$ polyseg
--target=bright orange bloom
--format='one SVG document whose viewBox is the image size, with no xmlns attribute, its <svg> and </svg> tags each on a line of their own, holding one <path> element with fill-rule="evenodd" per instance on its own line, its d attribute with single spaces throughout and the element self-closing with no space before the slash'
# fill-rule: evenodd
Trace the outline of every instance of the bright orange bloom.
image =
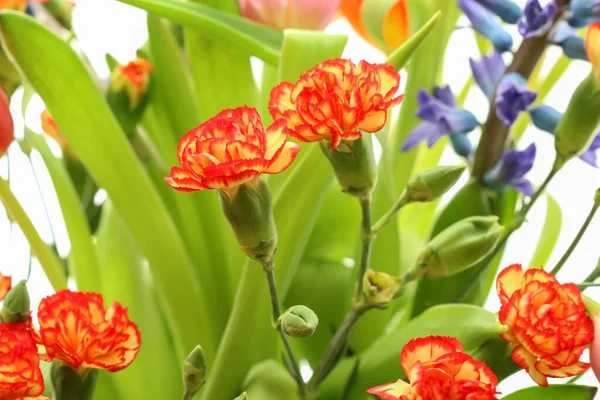
<svg viewBox="0 0 600 400">
<path fill-rule="evenodd" d="M 401 354 L 400 361 L 404 371 L 410 383 L 400 380 L 393 383 L 372 388 L 366 391 L 385 400 L 491 400 L 496 398 L 498 380 L 491 370 L 482 362 L 475 360 L 463 351 L 463 347 L 457 339 L 449 337 L 430 336 L 425 338 L 414 339 L 405 345 Z"/>
<path fill-rule="evenodd" d="M 13 400 L 41 395 L 44 390 L 44 381 L 39 365 L 40 361 L 36 344 L 32 336 L 27 323 L 2 323 L 0 326 L 0 399 L 5 400 Z"/>
<path fill-rule="evenodd" d="M 60 147 L 64 150 L 68 150 L 70 147 L 68 142 L 66 138 L 56 123 L 54 119 L 46 108 L 41 115 L 41 122 L 42 130 L 50 137 L 58 143 Z"/>
<path fill-rule="evenodd" d="M 111 90 L 118 91 L 124 87 L 130 100 L 130 109 L 135 109 L 140 103 L 143 97 L 146 93 L 150 84 L 150 72 L 153 70 L 151 64 L 146 60 L 142 58 L 138 58 L 124 65 L 118 65 L 113 72 L 111 80 Z"/>
<path fill-rule="evenodd" d="M 355 140 L 361 137 L 362 132 L 374 133 L 382 129 L 387 121 L 387 110 L 401 103 L 404 95 L 396 96 L 400 82 L 400 76 L 390 64 L 371 64 L 362 60 L 357 67 L 351 61 L 343 59 L 332 59 L 317 65 L 304 74 L 296 84 L 282 82 L 272 90 L 269 106 L 269 111 L 275 120 L 284 119 L 291 130 L 290 135 L 302 141 L 311 142 L 322 140 L 331 141 L 333 150 L 337 148 L 342 139 Z"/>
<path fill-rule="evenodd" d="M 0 301 L 4 299 L 10 290 L 11 288 L 11 277 L 7 276 L 3 276 L 0 272 Z"/>
<path fill-rule="evenodd" d="M 553 275 L 539 269 L 529 269 L 524 274 L 521 265 L 515 264 L 503 270 L 497 278 L 497 290 L 502 305 L 499 314 L 500 321 L 509 328 L 501 337 L 515 346 L 511 355 L 514 361 L 528 372 L 535 382 L 542 386 L 548 386 L 547 377 L 567 377 L 581 374 L 588 369 L 589 364 L 579 361 L 580 356 L 594 338 L 594 327 L 586 312 L 580 291 L 575 284 L 560 284 Z"/>
<path fill-rule="evenodd" d="M 52 0 L 0 0 L 0 9 L 8 9 L 21 10 L 19 11 L 25 10 L 27 3 L 41 3 L 50 1 Z"/>
<path fill-rule="evenodd" d="M 94 368 L 103 369 L 114 372 L 124 369 L 133 362 L 140 348 L 141 339 L 137 325 L 129 320 L 126 309 L 116 302 L 106 309 L 103 305 L 103 299 L 100 294 L 92 293 L 72 292 L 68 290 L 62 290 L 53 295 L 42 300 L 38 310 L 38 316 L 40 327 L 36 340 L 46 348 L 47 354 L 42 356 L 46 360 L 60 359 L 75 369 L 84 368 Z"/>
<path fill-rule="evenodd" d="M 214 117 L 189 132 L 181 138 L 178 148 L 178 157 L 182 168 L 172 167 L 170 176 L 164 179 L 172 188 L 184 192 L 193 192 L 201 190 L 214 189 L 226 191 L 233 190 L 238 186 L 259 177 L 261 173 L 275 174 L 284 171 L 292 163 L 300 149 L 299 145 L 287 141 L 288 133 L 284 121 L 278 121 L 265 130 L 257 110 L 249 107 L 224 110 Z"/>
<path fill-rule="evenodd" d="M 14 124 L 13 119 L 10 112 L 9 101 L 7 97 L 4 93 L 0 87 L 0 157 L 3 156 L 14 139 Z"/>
<path fill-rule="evenodd" d="M 380 37 L 376 38 L 367 31 L 364 21 L 363 7 L 366 0 L 342 0 L 340 10 L 355 30 L 362 38 L 381 50 L 385 52 L 395 49 L 405 42 L 410 37 L 410 21 L 408 7 L 405 0 L 395 0 L 385 14 L 382 21 L 377 21 L 373 25 L 381 27 Z"/>
<path fill-rule="evenodd" d="M 585 42 L 585 46 L 588 57 L 591 63 L 596 76 L 597 81 L 600 85 L 600 22 L 595 22 L 588 27 L 587 35 Z"/>
</svg>

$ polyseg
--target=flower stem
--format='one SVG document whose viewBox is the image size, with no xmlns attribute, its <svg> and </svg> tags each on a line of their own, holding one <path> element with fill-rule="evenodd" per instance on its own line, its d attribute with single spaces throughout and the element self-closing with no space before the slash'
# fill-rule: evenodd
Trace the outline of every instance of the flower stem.
<svg viewBox="0 0 600 400">
<path fill-rule="evenodd" d="M 596 281 L 600 276 L 600 258 L 595 268 L 588 276 L 584 281 L 584 283 L 592 283 Z"/>
<path fill-rule="evenodd" d="M 54 253 L 42 239 L 31 221 L 17 199 L 12 192 L 9 185 L 5 180 L 0 178 L 0 201 L 3 203 L 10 218 L 19 225 L 29 244 L 33 253 L 39 261 L 53 288 L 57 291 L 67 287 L 67 278 L 63 266 Z"/>
<path fill-rule="evenodd" d="M 371 229 L 371 236 L 374 237 L 378 235 L 381 231 L 392 219 L 399 210 L 407 204 L 408 204 L 409 200 L 408 196 L 405 191 L 400 197 L 399 199 L 386 214 L 385 214 L 375 223 Z"/>
<path fill-rule="evenodd" d="M 594 217 L 597 211 L 600 206 L 600 201 L 595 201 L 585 221 L 581 227 L 579 231 L 566 251 L 555 267 L 549 273 L 556 275 L 560 271 L 575 249 L 579 243 L 586 231 Z"/>
<path fill-rule="evenodd" d="M 282 327 L 277 325 L 277 320 L 281 314 L 281 310 L 276 287 L 275 277 L 273 271 L 273 264 L 271 261 L 270 265 L 263 265 L 264 270 L 267 278 L 271 299 L 273 324 L 280 334 L 282 341 L 287 352 L 294 377 L 297 383 L 299 392 L 302 398 L 304 398 L 305 386 L 300 370 L 299 364 L 289 340 Z"/>
<path fill-rule="evenodd" d="M 526 216 L 536 202 L 543 193 L 550 182 L 559 170 L 561 168 L 553 168 L 544 181 L 532 197 L 530 201 L 520 209 L 518 213 L 514 218 L 514 222 L 506 229 L 502 238 L 498 244 L 484 260 L 479 270 L 472 280 L 468 287 L 457 298 L 455 302 L 458 303 L 464 302 L 471 293 L 475 287 L 480 281 L 480 277 L 487 272 L 491 265 L 493 260 L 503 248 L 512 234 L 520 228 L 524 222 Z"/>
<path fill-rule="evenodd" d="M 361 295 L 363 287 L 363 278 L 370 264 L 371 252 L 373 237 L 371 229 L 371 220 L 370 213 L 371 195 L 369 194 L 366 196 L 361 198 L 360 202 L 362 210 L 362 231 L 361 229 L 362 244 L 361 261 L 359 273 L 357 276 L 357 296 Z"/>
</svg>

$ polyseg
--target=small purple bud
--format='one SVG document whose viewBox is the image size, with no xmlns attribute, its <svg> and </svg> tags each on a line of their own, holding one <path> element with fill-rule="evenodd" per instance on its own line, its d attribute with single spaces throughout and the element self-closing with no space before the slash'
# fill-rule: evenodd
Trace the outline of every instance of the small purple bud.
<svg viewBox="0 0 600 400">
<path fill-rule="evenodd" d="M 583 38 L 578 36 L 573 36 L 564 40 L 561 44 L 561 46 L 565 55 L 566 56 L 572 59 L 587 61 L 589 60 L 585 48 L 585 42 Z"/>
<path fill-rule="evenodd" d="M 523 177 L 532 169 L 536 153 L 536 149 L 535 144 L 531 143 L 525 150 L 521 151 L 514 149 L 509 149 L 504 152 L 498 164 L 487 173 L 484 178 L 484 182 L 490 187 L 499 191 L 504 191 L 508 185 L 526 196 L 532 197 L 535 192 L 530 181 Z"/>
<path fill-rule="evenodd" d="M 593 18 L 600 18 L 600 0 L 571 0 L 570 5 L 570 9 L 574 17 L 583 20 Z"/>
<path fill-rule="evenodd" d="M 503 29 L 496 19 L 494 14 L 480 4 L 475 0 L 459 0 L 459 5 L 471 23 L 474 29 L 481 34 L 489 39 L 497 50 L 501 52 L 510 51 L 513 45 L 513 40 L 511 35 Z"/>
<path fill-rule="evenodd" d="M 579 156 L 580 159 L 594 167 L 598 168 L 598 158 L 597 153 L 600 148 L 600 132 L 595 137 L 587 150 Z"/>
<path fill-rule="evenodd" d="M 525 38 L 537 37 L 546 35 L 554 23 L 555 18 L 558 12 L 558 6 L 552 1 L 543 8 L 538 0 L 527 0 L 525 7 L 524 16 L 518 21 L 518 29 L 520 34 Z"/>
<path fill-rule="evenodd" d="M 505 75 L 498 86 L 495 102 L 496 112 L 499 118 L 506 127 L 510 127 L 517 119 L 520 113 L 528 110 L 537 97 L 537 93 L 527 90 L 527 81 L 520 75 L 516 73 Z"/>
<path fill-rule="evenodd" d="M 480 61 L 476 61 L 470 58 L 470 64 L 475 81 L 488 98 L 488 99 L 492 99 L 497 86 L 506 70 L 506 66 L 500 53 L 494 52 L 492 55 L 483 57 Z"/>
<path fill-rule="evenodd" d="M 456 154 L 465 158 L 469 158 L 473 152 L 473 146 L 469 138 L 464 134 L 457 134 L 453 135 L 449 135 L 452 146 Z"/>
<path fill-rule="evenodd" d="M 498 16 L 505 22 L 509 24 L 515 24 L 520 19 L 523 14 L 523 10 L 517 4 L 512 1 L 508 0 L 478 0 L 479 3 L 483 5 Z"/>
<path fill-rule="evenodd" d="M 543 105 L 530 110 L 530 113 L 534 126 L 541 130 L 552 134 L 554 133 L 559 122 L 562 117 L 562 113 L 550 106 Z"/>
</svg>

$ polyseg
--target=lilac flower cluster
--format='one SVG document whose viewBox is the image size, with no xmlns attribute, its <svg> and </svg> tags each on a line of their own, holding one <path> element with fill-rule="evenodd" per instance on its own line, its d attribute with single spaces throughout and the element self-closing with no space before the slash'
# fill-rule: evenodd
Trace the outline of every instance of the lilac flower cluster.
<svg viewBox="0 0 600 400">
<path fill-rule="evenodd" d="M 527 81 L 523 76 L 507 70 L 502 53 L 513 51 L 513 38 L 503 27 L 502 22 L 516 25 L 519 33 L 526 39 L 544 37 L 551 43 L 561 47 L 565 55 L 571 59 L 588 60 L 583 38 L 577 35 L 576 30 L 600 19 L 600 0 L 571 0 L 568 10 L 561 10 L 554 0 L 542 4 L 539 0 L 527 0 L 524 9 L 511 0 L 458 0 L 458 4 L 471 23 L 473 29 L 490 40 L 496 50 L 492 54 L 483 56 L 480 60 L 470 59 L 470 65 L 474 80 L 488 99 L 497 117 L 507 129 L 511 128 L 522 113 L 529 112 L 535 126 L 544 131 L 553 133 L 563 114 L 545 104 L 531 109 L 538 95 L 529 89 Z M 417 99 L 419 107 L 416 115 L 423 121 L 411 131 L 402 147 L 402 151 L 408 151 L 424 141 L 430 148 L 441 138 L 447 135 L 456 153 L 470 161 L 474 151 L 468 134 L 481 125 L 472 113 L 458 105 L 449 87 L 435 87 L 432 95 L 421 89 Z M 522 151 L 513 148 L 506 150 L 496 166 L 489 171 L 484 178 L 484 183 L 491 188 L 501 192 L 510 186 L 526 196 L 532 196 L 534 192 L 533 185 L 524 177 L 532 167 L 536 153 L 536 145 L 532 144 Z M 598 167 L 597 152 L 600 148 L 600 132 L 590 144 L 586 152 L 578 156 L 592 166 Z M 563 18 L 559 19 L 558 14 L 563 11 Z"/>
</svg>

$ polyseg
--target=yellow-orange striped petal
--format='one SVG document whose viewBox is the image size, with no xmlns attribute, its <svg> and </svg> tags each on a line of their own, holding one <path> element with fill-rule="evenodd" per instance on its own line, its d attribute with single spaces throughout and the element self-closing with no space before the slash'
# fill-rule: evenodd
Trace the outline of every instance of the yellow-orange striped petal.
<svg viewBox="0 0 600 400">
<path fill-rule="evenodd" d="M 433 336 L 416 339 L 411 341 L 403 347 L 400 360 L 402 366 L 408 377 L 412 368 L 417 361 L 424 363 L 435 360 L 444 355 L 450 353 L 463 351 L 462 345 L 457 339 L 449 337 Z"/>
<path fill-rule="evenodd" d="M 590 25 L 588 29 L 585 42 L 585 46 L 588 57 L 592 65 L 598 83 L 600 84 L 600 22 L 596 22 Z"/>
<path fill-rule="evenodd" d="M 402 45 L 410 36 L 410 24 L 409 11 L 405 0 L 397 0 L 390 8 L 386 14 L 383 23 L 383 36 L 386 43 L 390 48 L 395 49 Z"/>
<path fill-rule="evenodd" d="M 11 277 L 7 276 L 3 276 L 0 272 L 0 301 L 3 300 L 10 290 L 11 288 Z"/>
<path fill-rule="evenodd" d="M 502 271 L 499 275 L 496 282 L 497 291 L 502 303 L 506 303 L 510 298 L 515 291 L 521 289 L 523 277 L 523 272 L 521 264 L 513 264 Z"/>
</svg>

